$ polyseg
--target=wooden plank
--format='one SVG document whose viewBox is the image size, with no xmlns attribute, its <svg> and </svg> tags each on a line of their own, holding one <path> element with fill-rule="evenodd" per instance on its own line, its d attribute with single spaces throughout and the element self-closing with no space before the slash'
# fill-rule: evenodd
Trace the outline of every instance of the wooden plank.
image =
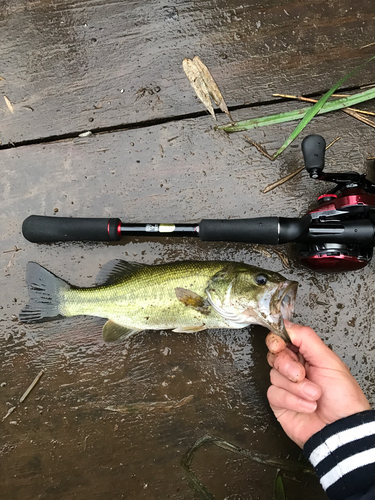
<svg viewBox="0 0 375 500">
<path fill-rule="evenodd" d="M 309 178 L 306 173 L 264 196 L 261 191 L 267 184 L 303 165 L 298 140 L 273 164 L 248 145 L 242 133 L 229 136 L 213 130 L 210 117 L 45 144 L 21 147 L 0 151 L 3 174 L 0 179 L 2 334 L 0 338 L 0 419 L 15 405 L 13 413 L 3 422 L 0 469 L 3 478 L 2 489 L 8 498 L 103 498 L 116 491 L 116 498 L 192 498 L 192 494 L 181 468 L 181 457 L 200 436 L 210 433 L 264 454 L 298 459 L 300 452 L 282 433 L 265 400 L 269 370 L 264 342 L 265 329 L 257 328 L 235 331 L 201 332 L 195 335 L 149 332 L 112 345 L 104 344 L 100 332 L 103 321 L 70 319 L 31 326 L 20 325 L 16 317 L 26 301 L 25 266 L 33 259 L 75 285 L 90 287 L 101 264 L 116 257 L 150 264 L 185 259 L 214 259 L 243 261 L 281 272 L 300 282 L 295 321 L 312 326 L 344 359 L 374 405 L 374 384 L 373 263 L 362 271 L 329 275 L 317 274 L 300 267 L 289 247 L 278 247 L 290 260 L 291 269 L 286 269 L 271 247 L 264 249 L 244 244 L 204 243 L 196 239 L 160 239 L 130 238 L 119 244 L 76 244 L 34 245 L 21 236 L 21 223 L 30 213 L 60 216 L 115 216 L 133 222 L 156 221 L 196 221 L 210 217 L 301 216 L 314 204 L 315 196 L 324 192 L 326 186 Z M 243 499 L 251 495 L 262 500 L 270 498 L 275 471 L 249 462 L 234 463 L 232 475 L 226 475 L 231 459 L 224 451 L 209 450 L 212 461 L 197 455 L 197 474 L 212 492 L 228 495 L 234 492 Z M 342 137 L 327 153 L 327 171 L 357 170 L 366 173 L 366 158 L 374 155 L 373 130 L 340 112 L 315 119 L 307 132 L 323 134 L 329 142 L 338 134 Z M 299 480 L 287 482 L 291 498 L 324 499 L 317 478 L 292 474 Z M 250 136 L 273 152 L 293 128 L 292 123 L 277 127 L 254 130 Z M 147 408 L 147 402 L 177 401 L 192 394 L 194 401 L 178 410 L 156 414 Z M 108 406 L 122 406 L 145 403 L 144 410 L 122 415 L 102 409 Z M 41 369 L 46 373 L 22 406 L 18 400 Z M 287 105 L 270 107 L 275 113 Z"/>
<path fill-rule="evenodd" d="M 278 1 L 244 3 L 239 0 L 213 2 L 206 0 L 199 3 L 188 1 L 170 4 L 163 1 L 147 2 L 136 0 L 129 2 L 90 0 L 74 0 L 49 2 L 17 0 L 6 5 L 0 15 L 0 48 L 1 54 L 0 79 L 0 142 L 4 145 L 77 134 L 86 130 L 98 130 L 163 119 L 204 111 L 182 71 L 182 59 L 198 54 L 211 70 L 230 106 L 236 106 L 271 101 L 273 92 L 300 93 L 319 92 L 327 88 L 373 52 L 373 47 L 362 48 L 374 41 L 373 5 L 371 1 L 359 0 L 354 4 L 349 0 L 337 0 L 328 4 L 325 0 L 308 3 L 295 0 L 287 3 Z M 373 65 L 365 69 L 347 84 L 352 86 L 373 83 Z M 10 112 L 4 100 L 5 95 L 12 104 L 15 112 Z"/>
</svg>

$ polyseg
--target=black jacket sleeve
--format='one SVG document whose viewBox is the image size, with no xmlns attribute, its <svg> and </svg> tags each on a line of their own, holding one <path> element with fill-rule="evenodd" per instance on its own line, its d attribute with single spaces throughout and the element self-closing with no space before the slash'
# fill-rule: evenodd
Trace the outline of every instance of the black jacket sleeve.
<svg viewBox="0 0 375 500">
<path fill-rule="evenodd" d="M 315 468 L 320 481 L 330 500 L 375 500 L 375 410 L 358 413 L 330 424 L 314 435 L 305 443 L 304 453 Z"/>
</svg>

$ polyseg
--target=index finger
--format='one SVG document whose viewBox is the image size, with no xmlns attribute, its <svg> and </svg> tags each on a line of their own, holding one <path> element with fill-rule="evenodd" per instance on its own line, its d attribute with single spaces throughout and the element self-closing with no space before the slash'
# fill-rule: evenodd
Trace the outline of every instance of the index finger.
<svg viewBox="0 0 375 500">
<path fill-rule="evenodd" d="M 342 370 L 343 368 L 348 369 L 344 362 L 323 342 L 314 330 L 309 327 L 295 324 L 285 320 L 284 322 L 285 326 L 294 346 L 298 348 L 299 352 L 310 365 L 321 367 L 328 367 Z"/>
</svg>

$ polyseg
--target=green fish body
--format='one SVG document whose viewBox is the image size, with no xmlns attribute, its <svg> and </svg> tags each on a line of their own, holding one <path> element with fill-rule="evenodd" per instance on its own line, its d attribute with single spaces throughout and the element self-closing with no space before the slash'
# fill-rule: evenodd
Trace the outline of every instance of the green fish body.
<svg viewBox="0 0 375 500">
<path fill-rule="evenodd" d="M 83 315 L 103 317 L 109 319 L 103 328 L 103 338 L 108 341 L 129 336 L 141 330 L 173 330 L 177 332 L 190 332 L 216 328 L 242 328 L 253 323 L 261 324 L 288 340 L 282 317 L 290 319 L 293 312 L 297 283 L 286 280 L 279 274 L 241 263 L 213 261 L 206 262 L 188 261 L 157 265 L 147 265 L 130 263 L 117 259 L 103 266 L 97 278 L 99 286 L 88 288 L 73 287 L 34 262 L 29 262 L 27 269 L 27 282 L 29 289 L 30 301 L 20 313 L 20 321 L 27 323 L 46 321 L 67 317 Z"/>
</svg>

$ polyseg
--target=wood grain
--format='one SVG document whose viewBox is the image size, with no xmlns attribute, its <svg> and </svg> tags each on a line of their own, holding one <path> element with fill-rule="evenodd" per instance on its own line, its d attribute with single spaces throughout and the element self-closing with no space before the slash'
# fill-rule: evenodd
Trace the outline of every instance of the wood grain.
<svg viewBox="0 0 375 500">
<path fill-rule="evenodd" d="M 360 0 L 354 4 L 348 0 L 305 2 L 296 1 L 287 3 L 278 1 L 244 4 L 240 0 L 222 1 L 203 1 L 198 4 L 191 1 L 168 4 L 160 0 L 146 4 L 139 0 L 129 2 L 90 0 L 49 2 L 17 0 L 6 5 L 0 15 L 1 76 L 0 95 L 6 95 L 14 107 L 14 114 L 10 113 L 4 101 L 0 106 L 0 142 L 4 145 L 80 133 L 86 130 L 98 130 L 169 118 L 204 111 L 182 70 L 182 59 L 199 55 L 209 68 L 229 105 L 236 106 L 270 101 L 274 92 L 305 94 L 325 90 L 373 52 L 373 47 L 361 48 L 374 40 L 373 6 L 371 0 Z M 373 83 L 373 64 L 351 80 L 349 86 Z"/>
</svg>

